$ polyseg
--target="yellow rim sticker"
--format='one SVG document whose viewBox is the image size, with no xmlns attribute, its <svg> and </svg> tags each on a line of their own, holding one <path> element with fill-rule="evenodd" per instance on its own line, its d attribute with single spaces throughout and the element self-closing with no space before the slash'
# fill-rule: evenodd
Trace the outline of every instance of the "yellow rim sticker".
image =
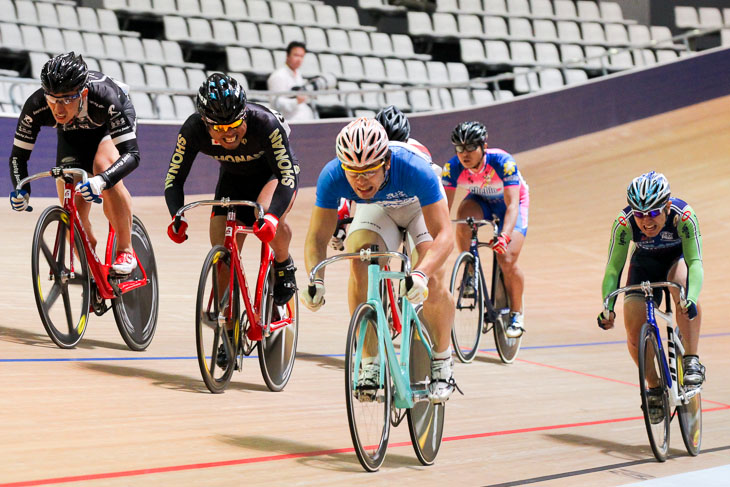
<svg viewBox="0 0 730 487">
<path fill-rule="evenodd" d="M 78 329 L 78 333 L 80 336 L 83 332 L 85 327 L 86 321 L 86 315 L 82 316 L 79 322 Z"/>
<path fill-rule="evenodd" d="M 41 301 L 45 301 L 44 300 L 43 294 L 41 286 L 40 274 L 37 278 L 37 286 L 38 292 L 40 296 Z"/>
</svg>

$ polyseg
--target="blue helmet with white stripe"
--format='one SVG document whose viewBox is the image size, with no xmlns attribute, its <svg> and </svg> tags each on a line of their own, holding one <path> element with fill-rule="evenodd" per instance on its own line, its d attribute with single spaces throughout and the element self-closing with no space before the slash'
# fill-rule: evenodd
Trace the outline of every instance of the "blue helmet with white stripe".
<svg viewBox="0 0 730 487">
<path fill-rule="evenodd" d="M 647 211 L 663 207 L 669 199 L 671 194 L 669 182 L 663 174 L 652 171 L 633 179 L 627 190 L 627 200 L 632 209 L 639 211 Z"/>
</svg>

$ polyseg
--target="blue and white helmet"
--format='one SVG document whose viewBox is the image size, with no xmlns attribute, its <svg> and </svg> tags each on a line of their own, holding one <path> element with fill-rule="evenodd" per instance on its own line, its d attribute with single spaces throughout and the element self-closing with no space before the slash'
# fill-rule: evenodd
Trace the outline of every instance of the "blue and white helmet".
<svg viewBox="0 0 730 487">
<path fill-rule="evenodd" d="M 663 174 L 652 171 L 633 179 L 627 190 L 627 200 L 632 209 L 639 211 L 647 211 L 663 207 L 669 199 L 671 194 L 669 182 Z"/>
</svg>

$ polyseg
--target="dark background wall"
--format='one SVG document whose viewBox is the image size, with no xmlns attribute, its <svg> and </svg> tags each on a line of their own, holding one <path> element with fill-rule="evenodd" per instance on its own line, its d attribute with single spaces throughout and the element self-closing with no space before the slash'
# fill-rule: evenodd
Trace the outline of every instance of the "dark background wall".
<svg viewBox="0 0 730 487">
<path fill-rule="evenodd" d="M 443 164 L 453 154 L 449 140 L 451 129 L 462 121 L 472 119 L 483 121 L 488 127 L 490 145 L 515 153 L 593 132 L 722 96 L 730 94 L 730 49 L 705 52 L 678 62 L 645 70 L 613 76 L 572 88 L 476 109 L 437 114 L 411 116 L 412 135 L 428 146 L 438 163 Z M 142 159 L 140 167 L 124 180 L 133 195 L 161 195 L 168 164 L 174 148 L 179 124 L 142 123 L 137 127 Z M 338 121 L 292 124 L 292 144 L 301 164 L 300 184 L 314 186 L 321 167 L 335 156 L 334 143 L 337 134 L 347 121 Z M 194 165 L 185 187 L 187 194 L 213 193 L 217 178 L 218 162 L 201 155 Z M 56 132 L 50 128 L 43 128 L 29 165 L 29 173 L 39 172 L 53 166 L 55 159 Z M 0 117 L 0 160 L 8 160 L 17 119 Z M 53 185 L 46 181 L 36 182 L 33 195 L 51 196 L 55 194 Z M 11 190 L 8 170 L 0 171 L 0 187 L 7 193 Z"/>
</svg>

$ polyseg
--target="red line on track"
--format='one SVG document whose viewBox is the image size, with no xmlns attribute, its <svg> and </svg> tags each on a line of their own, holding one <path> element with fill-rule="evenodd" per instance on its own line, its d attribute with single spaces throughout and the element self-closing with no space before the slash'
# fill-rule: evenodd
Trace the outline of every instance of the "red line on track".
<svg viewBox="0 0 730 487">
<path fill-rule="evenodd" d="M 354 452 L 354 448 L 342 448 L 340 449 L 324 450 L 239 459 L 223 461 L 172 466 L 115 472 L 82 475 L 6 483 L 1 483 L 0 487 L 24 487 L 115 478 L 128 477 L 171 472 L 240 465 L 254 463 L 270 462 L 291 459 L 329 455 Z M 623 418 L 544 426 L 462 435 L 443 438 L 442 442 L 459 441 L 496 436 L 501 436 L 560 429 L 589 426 L 638 420 L 643 420 L 643 415 Z M 389 443 L 390 448 L 410 446 L 412 442 Z M 730 409 L 730 405 L 716 408 L 703 409 L 703 412 L 709 412 Z"/>
</svg>

